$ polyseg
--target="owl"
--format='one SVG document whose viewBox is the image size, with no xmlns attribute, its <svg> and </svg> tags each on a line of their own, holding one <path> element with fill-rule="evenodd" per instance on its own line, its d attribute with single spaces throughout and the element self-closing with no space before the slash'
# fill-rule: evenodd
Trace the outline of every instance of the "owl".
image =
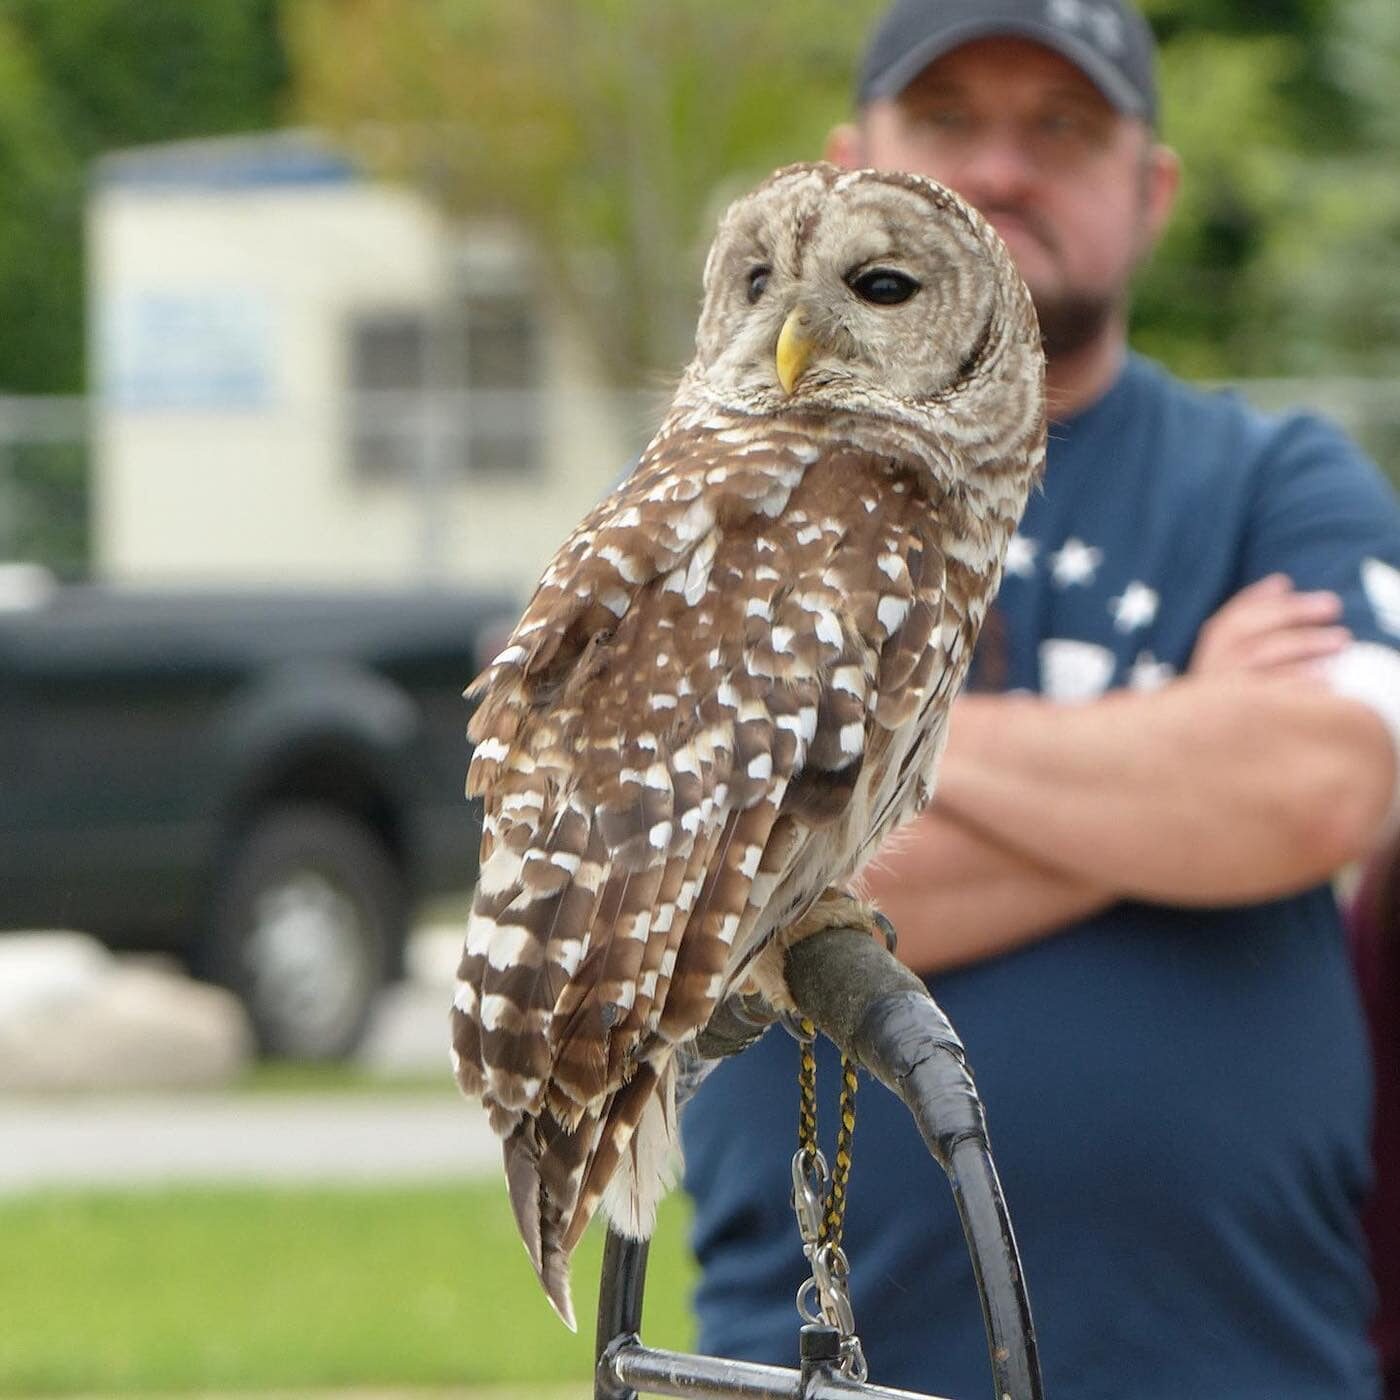
<svg viewBox="0 0 1400 1400">
<path fill-rule="evenodd" d="M 873 911 L 851 900 L 846 885 L 888 832 L 929 800 L 950 710 L 1044 449 L 1043 362 L 1032 302 L 995 233 L 950 191 L 917 176 L 803 164 L 780 170 L 725 212 L 706 262 L 696 349 L 663 422 L 633 473 L 589 514 L 556 553 L 506 646 L 476 681 L 468 792 L 485 800 L 481 863 L 452 1012 L 454 1072 L 502 1138 L 509 1193 L 523 1240 L 549 1299 L 571 1327 L 567 1258 L 600 1203 L 616 1229 L 646 1239 L 675 1154 L 677 1057 L 730 988 L 749 982 L 782 1003 L 781 956 L 792 939 L 832 925 L 872 927 Z"/>
</svg>

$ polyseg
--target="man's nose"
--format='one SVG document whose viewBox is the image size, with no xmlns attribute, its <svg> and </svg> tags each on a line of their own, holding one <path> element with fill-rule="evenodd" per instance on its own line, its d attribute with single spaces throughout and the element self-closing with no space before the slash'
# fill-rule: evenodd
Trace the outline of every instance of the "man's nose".
<svg viewBox="0 0 1400 1400">
<path fill-rule="evenodd" d="M 1011 202 L 1025 194 L 1035 181 L 1037 172 L 1031 155 L 1013 133 L 1004 131 L 984 132 L 965 153 L 957 189 L 974 204 Z"/>
</svg>

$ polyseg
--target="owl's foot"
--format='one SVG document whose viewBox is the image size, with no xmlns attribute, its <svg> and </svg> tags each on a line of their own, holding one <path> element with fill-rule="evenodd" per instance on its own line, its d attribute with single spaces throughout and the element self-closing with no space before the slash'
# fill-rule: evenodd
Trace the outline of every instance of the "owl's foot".
<svg viewBox="0 0 1400 1400">
<path fill-rule="evenodd" d="M 787 952 L 796 943 L 828 929 L 849 929 L 866 932 L 894 952 L 895 933 L 890 921 L 871 904 L 853 896 L 847 891 L 834 887 L 825 891 L 801 919 L 777 931 L 748 967 L 746 990 L 756 992 L 774 1009 L 785 1016 L 799 1014 L 787 986 L 785 972 Z"/>
</svg>

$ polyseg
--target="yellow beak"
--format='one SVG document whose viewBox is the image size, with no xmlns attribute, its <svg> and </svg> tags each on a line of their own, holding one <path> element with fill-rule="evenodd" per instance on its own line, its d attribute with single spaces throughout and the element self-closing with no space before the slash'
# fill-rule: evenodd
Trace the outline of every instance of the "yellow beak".
<svg viewBox="0 0 1400 1400">
<path fill-rule="evenodd" d="M 776 364 L 778 379 L 785 393 L 791 395 L 796 384 L 810 363 L 816 347 L 814 342 L 806 333 L 807 320 L 805 311 L 797 307 L 788 316 L 782 328 L 776 347 Z"/>
</svg>

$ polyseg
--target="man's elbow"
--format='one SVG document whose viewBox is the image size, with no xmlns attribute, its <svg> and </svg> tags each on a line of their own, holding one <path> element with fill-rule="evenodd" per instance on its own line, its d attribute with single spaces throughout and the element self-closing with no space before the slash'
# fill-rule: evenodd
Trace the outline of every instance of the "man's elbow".
<svg viewBox="0 0 1400 1400">
<path fill-rule="evenodd" d="M 1383 834 L 1395 800 L 1397 784 L 1397 757 L 1389 733 L 1373 713 L 1358 715 L 1348 742 L 1321 764 L 1308 789 L 1307 800 L 1295 806 L 1296 833 L 1301 862 L 1317 877 L 1324 879 L 1354 861 L 1368 856 Z"/>
</svg>

